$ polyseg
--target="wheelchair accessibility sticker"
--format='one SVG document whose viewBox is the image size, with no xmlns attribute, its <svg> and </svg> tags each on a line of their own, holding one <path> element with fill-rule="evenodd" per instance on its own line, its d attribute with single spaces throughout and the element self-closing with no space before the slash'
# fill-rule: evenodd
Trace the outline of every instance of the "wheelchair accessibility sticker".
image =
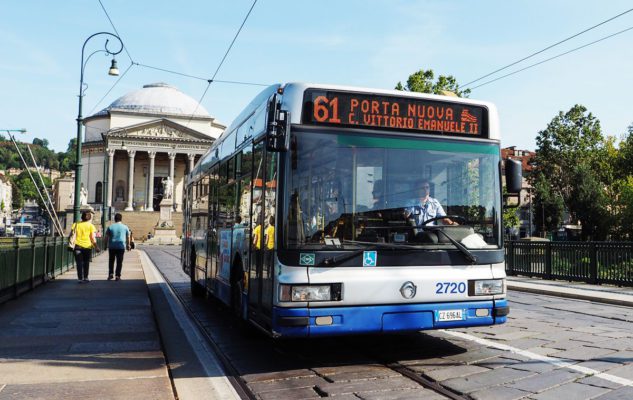
<svg viewBox="0 0 633 400">
<path fill-rule="evenodd" d="M 377 251 L 364 251 L 363 256 L 363 267 L 373 267 L 377 265 Z"/>
<path fill-rule="evenodd" d="M 300 253 L 300 257 L 299 264 L 302 265 L 312 266 L 315 265 L 315 254 L 313 253 Z"/>
</svg>

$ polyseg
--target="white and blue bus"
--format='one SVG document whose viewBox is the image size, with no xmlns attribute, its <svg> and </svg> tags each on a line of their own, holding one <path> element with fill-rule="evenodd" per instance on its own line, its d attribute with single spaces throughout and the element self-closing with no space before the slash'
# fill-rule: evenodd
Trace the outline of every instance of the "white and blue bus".
<svg viewBox="0 0 633 400">
<path fill-rule="evenodd" d="M 271 86 L 256 97 L 197 163 L 186 179 L 182 268 L 191 278 L 192 294 L 214 296 L 231 307 L 238 317 L 248 321 L 275 337 L 306 337 L 479 326 L 505 323 L 509 310 L 506 299 L 502 218 L 502 189 L 499 124 L 496 109 L 491 103 L 462 98 L 407 92 L 315 84 L 293 83 Z M 508 193 L 520 191 L 521 165 L 510 160 L 505 167 Z M 420 199 L 430 195 L 434 212 L 430 213 Z"/>
</svg>

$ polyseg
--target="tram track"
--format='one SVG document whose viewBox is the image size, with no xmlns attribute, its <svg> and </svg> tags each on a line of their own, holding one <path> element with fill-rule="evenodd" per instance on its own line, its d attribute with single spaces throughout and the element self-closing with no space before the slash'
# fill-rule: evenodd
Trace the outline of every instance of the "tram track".
<svg viewBox="0 0 633 400">
<path fill-rule="evenodd" d="M 388 360 L 388 357 L 369 351 L 351 337 L 345 337 L 338 341 L 340 348 L 353 355 L 352 360 L 346 364 L 347 369 L 354 368 L 354 359 L 363 361 L 359 363 L 359 369 L 363 370 L 363 366 L 370 365 L 383 368 L 419 385 L 419 387 L 451 400 L 471 400 L 470 396 L 461 394 L 447 388 L 428 376 L 396 361 Z M 244 378 L 240 368 L 222 348 L 222 344 L 217 341 L 208 324 L 202 321 L 194 309 L 194 299 L 189 299 L 174 285 L 165 272 L 157 268 L 197 327 L 199 331 L 214 351 L 226 372 L 230 381 L 242 399 L 256 399 L 269 398 L 270 392 L 262 392 L 252 388 L 261 386 L 262 381 L 250 381 Z M 344 369 L 341 362 L 331 362 L 331 365 L 323 364 L 322 355 L 318 350 L 313 355 L 310 349 L 306 350 L 306 341 L 295 340 L 276 342 L 262 335 L 258 340 L 266 341 L 265 345 L 281 359 L 295 360 L 299 368 L 304 367 L 316 376 L 333 385 L 337 383 L 336 368 Z M 288 382 L 288 390 L 295 389 L 291 380 L 283 372 L 279 372 L 277 376 L 273 373 L 266 374 L 268 381 L 280 382 L 279 387 L 283 388 L 284 381 Z M 311 388 L 319 397 L 330 397 L 341 393 L 329 393 L 327 386 L 315 385 Z M 179 256 L 163 249 L 156 248 L 151 251 L 159 251 L 180 262 Z M 340 356 L 337 352 L 337 348 L 329 349 L 330 343 L 326 341 L 325 345 L 333 358 Z M 370 374 L 364 377 L 368 381 L 374 379 L 379 380 L 386 374 L 378 373 L 373 378 Z M 320 341 L 332 339 L 311 339 L 310 344 Z M 334 373 L 329 374 L 321 372 L 325 368 Z M 365 398 L 361 395 L 354 395 L 360 398 Z M 226 315 L 221 318 L 230 317 Z"/>
</svg>

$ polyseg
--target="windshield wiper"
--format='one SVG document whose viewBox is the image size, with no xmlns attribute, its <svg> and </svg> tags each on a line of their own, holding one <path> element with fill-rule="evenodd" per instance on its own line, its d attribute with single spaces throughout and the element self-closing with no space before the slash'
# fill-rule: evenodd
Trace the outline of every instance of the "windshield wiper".
<svg viewBox="0 0 633 400">
<path fill-rule="evenodd" d="M 475 264 L 478 262 L 478 258 L 463 245 L 451 237 L 445 232 L 441 229 L 434 229 L 435 232 L 439 232 L 440 233 L 452 243 L 457 249 L 461 251 L 464 255 L 471 263 L 471 264 Z"/>
<path fill-rule="evenodd" d="M 393 250 L 398 249 L 412 249 L 417 250 L 421 247 L 412 245 L 388 243 L 383 243 L 369 242 L 350 240 L 343 240 L 343 243 L 345 243 L 368 245 L 369 247 L 356 250 L 349 254 L 345 254 L 340 256 L 327 258 L 320 262 L 316 267 L 334 267 L 341 264 L 343 262 L 353 258 L 361 254 L 366 251 L 370 251 L 382 248 L 388 248 Z"/>
</svg>

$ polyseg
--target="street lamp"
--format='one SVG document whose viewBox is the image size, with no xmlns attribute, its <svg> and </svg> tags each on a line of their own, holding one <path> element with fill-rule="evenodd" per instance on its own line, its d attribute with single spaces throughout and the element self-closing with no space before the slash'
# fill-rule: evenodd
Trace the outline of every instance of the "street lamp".
<svg viewBox="0 0 633 400">
<path fill-rule="evenodd" d="M 79 222 L 80 202 L 81 188 L 81 171 L 82 167 L 81 160 L 82 125 L 83 120 L 82 113 L 82 101 L 84 93 L 84 85 L 83 80 L 85 67 L 91 56 L 99 52 L 104 52 L 108 55 L 113 55 L 111 66 L 108 73 L 113 76 L 118 76 L 119 72 L 117 66 L 114 56 L 120 53 L 123 49 L 123 44 L 120 38 L 116 35 L 109 32 L 98 32 L 88 37 L 85 41 L 82 47 L 79 98 L 78 115 L 77 120 L 76 157 L 75 176 L 74 213 L 74 222 Z M 98 50 L 94 52 L 84 61 L 84 53 L 86 45 L 90 39 L 99 35 L 103 35 L 110 36 L 118 40 L 121 48 L 116 51 L 111 51 L 108 47 L 109 38 L 105 40 L 104 50 Z"/>
</svg>

